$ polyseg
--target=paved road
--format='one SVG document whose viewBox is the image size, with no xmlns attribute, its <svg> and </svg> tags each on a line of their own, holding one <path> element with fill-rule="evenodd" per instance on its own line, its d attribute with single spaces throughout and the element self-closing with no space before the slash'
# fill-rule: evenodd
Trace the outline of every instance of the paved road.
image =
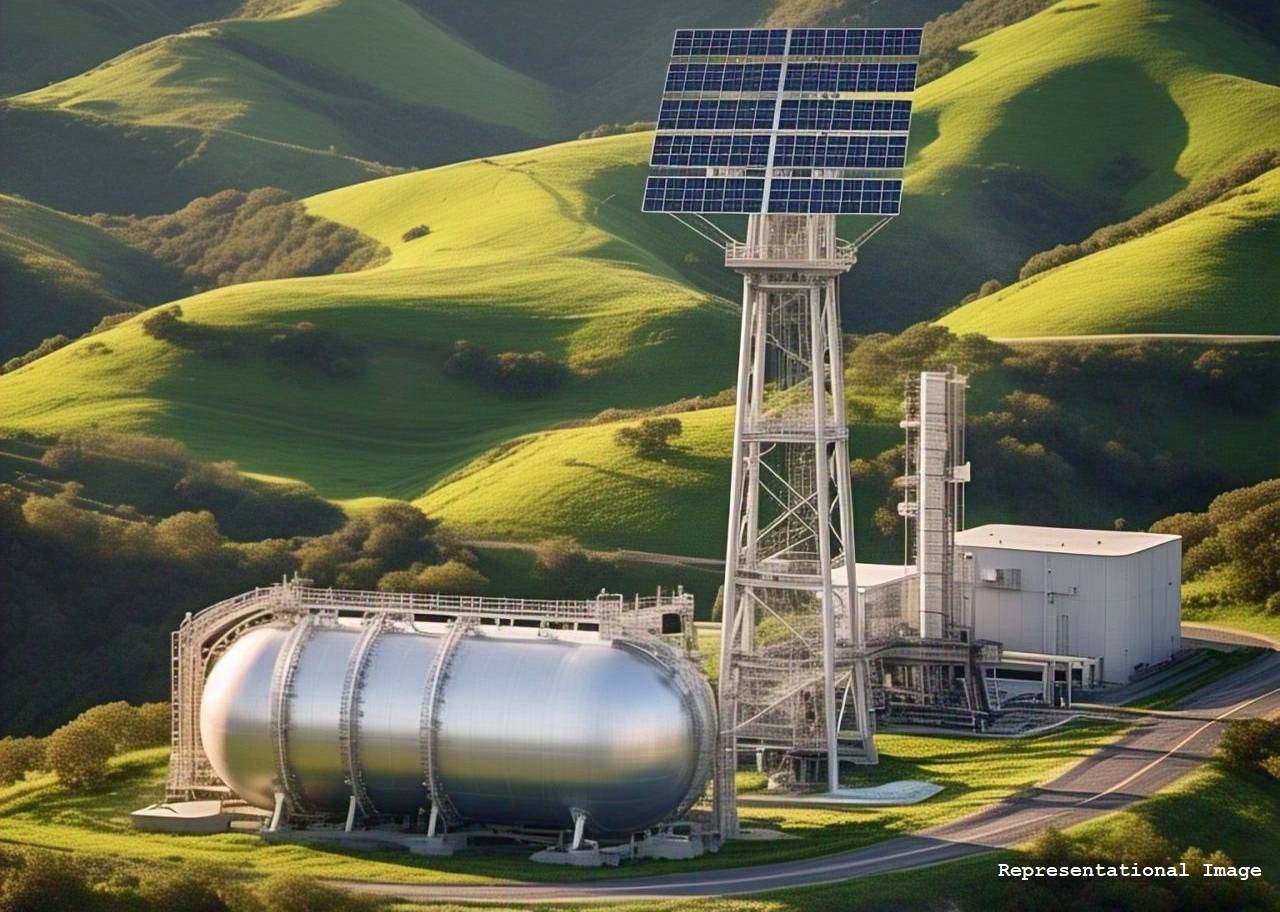
<svg viewBox="0 0 1280 912">
<path fill-rule="evenodd" d="M 964 819 L 911 836 L 897 838 L 856 850 L 804 860 L 739 868 L 575 883 L 472 885 L 379 884 L 349 881 L 334 883 L 354 890 L 417 901 L 459 901 L 505 903 L 644 901 L 679 897 L 733 895 L 820 884 L 938 864 L 1023 842 L 1050 826 L 1063 828 L 1146 798 L 1183 776 L 1212 755 L 1226 719 L 1235 717 L 1280 717 L 1280 652 L 1273 652 L 1209 686 L 1188 701 L 1176 715 L 1161 715 L 1142 722 L 1119 742 L 1099 750 L 1047 785 L 1007 799 Z"/>
<path fill-rule="evenodd" d="M 1068 335 L 1021 337 L 993 337 L 992 341 L 1009 345 L 1048 343 L 1125 343 L 1147 341 L 1168 341 L 1226 343 L 1257 343 L 1280 342 L 1280 335 L 1254 334 L 1207 334 L 1185 333 L 1115 333 L 1110 334 Z"/>
</svg>

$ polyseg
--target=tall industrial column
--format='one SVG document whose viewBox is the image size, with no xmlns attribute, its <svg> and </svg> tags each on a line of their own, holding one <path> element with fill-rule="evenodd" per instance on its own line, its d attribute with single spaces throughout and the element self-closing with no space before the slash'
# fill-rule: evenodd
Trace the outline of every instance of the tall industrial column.
<svg viewBox="0 0 1280 912">
<path fill-rule="evenodd" d="M 854 264 L 855 248 L 837 239 L 834 215 L 750 215 L 746 242 L 726 245 L 726 265 L 743 274 L 743 299 L 720 656 L 721 793 L 732 795 L 738 738 L 803 757 L 825 757 L 828 787 L 839 787 L 839 759 L 874 761 L 868 703 L 867 665 L 861 653 L 864 623 L 855 613 L 854 540 L 837 278 Z M 730 837 L 737 832 L 736 810 L 730 799 L 718 807 L 720 833 Z M 832 569 L 848 564 L 848 585 L 833 585 Z"/>
</svg>

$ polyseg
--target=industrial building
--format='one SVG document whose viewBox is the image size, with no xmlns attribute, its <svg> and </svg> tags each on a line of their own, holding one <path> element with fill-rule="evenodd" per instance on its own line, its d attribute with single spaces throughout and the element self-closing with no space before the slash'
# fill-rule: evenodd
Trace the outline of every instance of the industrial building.
<svg viewBox="0 0 1280 912">
<path fill-rule="evenodd" d="M 1178 536 L 1138 532 L 1106 531 L 1011 525 L 986 525 L 956 533 L 956 546 L 971 557 L 975 566 L 973 627 L 976 637 L 1000 642 L 1006 651 L 1069 657 L 1084 674 L 1075 683 L 1122 683 L 1149 667 L 1165 661 L 1180 649 L 1181 541 Z"/>
</svg>

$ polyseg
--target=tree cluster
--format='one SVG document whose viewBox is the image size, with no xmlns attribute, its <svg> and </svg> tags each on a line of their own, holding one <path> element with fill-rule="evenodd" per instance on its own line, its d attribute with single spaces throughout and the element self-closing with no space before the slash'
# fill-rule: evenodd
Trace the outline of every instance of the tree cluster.
<svg viewBox="0 0 1280 912">
<path fill-rule="evenodd" d="M 82 477 L 87 482 L 43 480 L 21 487 L 0 483 L 0 607 L 14 634 L 0 642 L 0 731 L 17 734 L 47 731 L 49 721 L 66 719 L 95 703 L 122 697 L 135 701 L 161 698 L 167 691 L 170 632 L 186 611 L 196 611 L 224 598 L 297 572 L 324 586 L 376 589 L 388 573 L 411 570 L 417 588 L 479 586 L 482 581 L 457 565 L 474 569 L 475 556 L 440 539 L 432 521 L 408 504 L 392 503 L 348 520 L 307 491 L 246 481 L 229 465 L 192 461 L 180 444 L 155 438 L 78 435 L 63 439 L 44 454 L 63 470 L 49 473 L 63 479 Z M 403 584 L 403 577 L 389 579 L 384 588 Z"/>
<path fill-rule="evenodd" d="M 46 737 L 6 737 L 0 740 L 0 787 L 22 780 L 27 773 L 46 771 L 55 773 L 61 783 L 72 788 L 96 788 L 106 780 L 108 760 L 115 754 L 168 743 L 170 739 L 170 706 L 166 701 L 132 706 L 122 700 L 90 708 Z"/>
<path fill-rule="evenodd" d="M 845 383 L 860 392 L 900 392 L 906 380 L 925 370 L 942 370 L 952 365 L 964 373 L 972 374 L 997 366 L 1011 350 L 978 334 L 955 335 L 945 326 L 920 322 L 895 335 L 880 333 L 854 338 L 848 348 L 845 366 Z"/>
<path fill-rule="evenodd" d="M 9 359 L 0 365 L 0 374 L 12 372 L 46 355 L 58 350 L 75 341 L 63 334 L 45 338 L 34 348 L 23 354 Z M 135 312 L 122 312 L 105 316 L 90 330 L 76 339 L 82 339 L 101 332 L 133 317 Z M 90 344 L 83 349 L 86 353 L 107 354 L 112 350 L 99 341 Z"/>
<path fill-rule="evenodd" d="M 1258 719 L 1229 720 L 1218 747 L 1218 754 L 1225 766 L 1240 772 L 1253 773 L 1260 770 L 1280 781 L 1280 719 Z"/>
<path fill-rule="evenodd" d="M 658 459 L 670 452 L 672 439 L 683 434 L 683 425 L 679 418 L 671 417 L 645 418 L 637 425 L 629 425 L 618 428 L 613 435 L 616 444 L 644 459 Z"/>
<path fill-rule="evenodd" d="M 955 364 L 970 376 L 972 388 L 967 425 L 967 456 L 976 468 L 968 493 L 971 506 L 996 505 L 1021 522 L 1112 526 L 1119 517 L 1143 526 L 1167 512 L 1171 503 L 1204 503 L 1231 484 L 1222 462 L 1209 447 L 1169 445 L 1166 416 L 1191 410 L 1255 421 L 1269 416 L 1268 392 L 1280 382 L 1280 356 L 1261 347 L 1218 348 L 1212 346 L 1159 342 L 1118 345 L 1049 345 L 1008 348 L 977 336 L 955 337 L 945 327 L 920 325 L 893 337 L 881 334 L 855 339 L 846 363 L 852 402 L 864 393 L 895 393 L 920 370 Z M 877 530 L 891 538 L 902 530 L 895 507 L 902 494 L 892 483 L 902 470 L 901 446 L 852 463 L 860 492 L 880 504 L 873 514 Z M 991 389 L 1012 390 L 992 399 Z"/>
<path fill-rule="evenodd" d="M 544 584 L 548 590 L 562 593 L 564 598 L 592 598 L 606 586 L 613 566 L 609 560 L 587 551 L 571 538 L 559 538 L 542 541 L 536 546 L 533 572 L 534 582 Z"/>
<path fill-rule="evenodd" d="M 356 376 L 365 368 L 366 351 L 358 344 L 307 321 L 276 329 L 264 338 L 253 331 L 201 324 L 185 320 L 181 305 L 175 304 L 153 312 L 142 320 L 142 330 L 149 336 L 207 356 L 233 362 L 255 355 L 269 359 L 286 368 L 306 370 L 338 379 Z"/>
<path fill-rule="evenodd" d="M 489 387 L 511 398 L 537 398 L 553 392 L 561 387 L 568 377 L 568 370 L 541 350 L 528 353 L 503 352 L 496 355 L 468 340 L 458 340 L 454 344 L 443 366 L 444 372 L 450 376 L 469 380 Z"/>
<path fill-rule="evenodd" d="M 1275 909 L 1280 900 L 1277 890 L 1264 879 L 1205 878 L 1203 864 L 1231 866 L 1232 862 L 1221 850 L 1210 853 L 1193 846 L 1181 851 L 1146 820 L 1134 815 L 1121 815 L 1099 834 L 1096 830 L 1071 837 L 1052 828 L 1034 840 L 1022 864 L 1067 867 L 1097 865 L 1106 866 L 1171 867 L 1185 862 L 1188 877 L 1045 877 L 1010 885 L 998 912 L 1068 912 L 1085 909 L 1129 910 L 1194 909 L 1198 912 L 1261 912 Z"/>
<path fill-rule="evenodd" d="M 134 247 L 177 269 L 193 291 L 250 281 L 355 271 L 369 266 L 386 255 L 386 249 L 354 229 L 309 214 L 303 205 L 283 190 L 262 187 L 248 192 L 231 189 L 196 199 L 174 213 L 142 217 L 97 214 L 90 220 Z"/>
<path fill-rule="evenodd" d="M 245 477 L 233 461 L 206 462 L 195 459 L 180 441 L 147 435 L 85 430 L 64 433 L 46 446 L 39 460 L 47 478 L 73 487 L 74 503 L 85 507 L 127 500 L 127 506 L 118 508 L 115 514 L 125 519 L 205 511 L 215 514 L 222 534 L 234 541 L 252 541 L 296 535 L 316 535 L 336 530 L 345 521 L 342 511 L 303 485 L 270 484 Z"/>
<path fill-rule="evenodd" d="M 0 848 L 0 911 L 5 912 L 178 912 L 369 912 L 390 907 L 385 903 L 319 884 L 314 878 L 292 875 L 273 876 L 254 887 L 235 871 L 187 862 L 175 866 L 171 860 L 143 865 L 82 852 L 67 853 L 31 848 Z"/>
<path fill-rule="evenodd" d="M 1183 579 L 1194 580 L 1212 572 L 1223 584 L 1223 592 L 1228 599 L 1264 604 L 1268 614 L 1280 615 L 1280 479 L 1271 479 L 1252 486 L 1230 491 L 1217 496 L 1203 513 L 1185 512 L 1166 517 L 1151 526 L 1151 531 L 1183 536 Z"/>
</svg>

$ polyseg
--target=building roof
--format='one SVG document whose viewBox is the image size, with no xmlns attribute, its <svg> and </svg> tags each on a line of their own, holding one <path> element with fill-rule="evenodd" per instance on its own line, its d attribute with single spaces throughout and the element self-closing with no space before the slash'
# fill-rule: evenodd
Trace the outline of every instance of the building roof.
<svg viewBox="0 0 1280 912">
<path fill-rule="evenodd" d="M 990 524 L 956 533 L 956 544 L 963 547 L 985 547 L 1044 552 L 1051 552 L 1103 556 L 1126 556 L 1179 540 L 1181 536 L 1140 532 L 1131 532 L 999 524 Z"/>
<path fill-rule="evenodd" d="M 916 573 L 915 565 L 879 564 L 857 562 L 856 567 L 856 582 L 859 589 L 873 588 L 886 583 L 895 582 Z M 832 568 L 832 577 L 834 585 L 847 585 L 846 566 L 840 565 Z"/>
</svg>

